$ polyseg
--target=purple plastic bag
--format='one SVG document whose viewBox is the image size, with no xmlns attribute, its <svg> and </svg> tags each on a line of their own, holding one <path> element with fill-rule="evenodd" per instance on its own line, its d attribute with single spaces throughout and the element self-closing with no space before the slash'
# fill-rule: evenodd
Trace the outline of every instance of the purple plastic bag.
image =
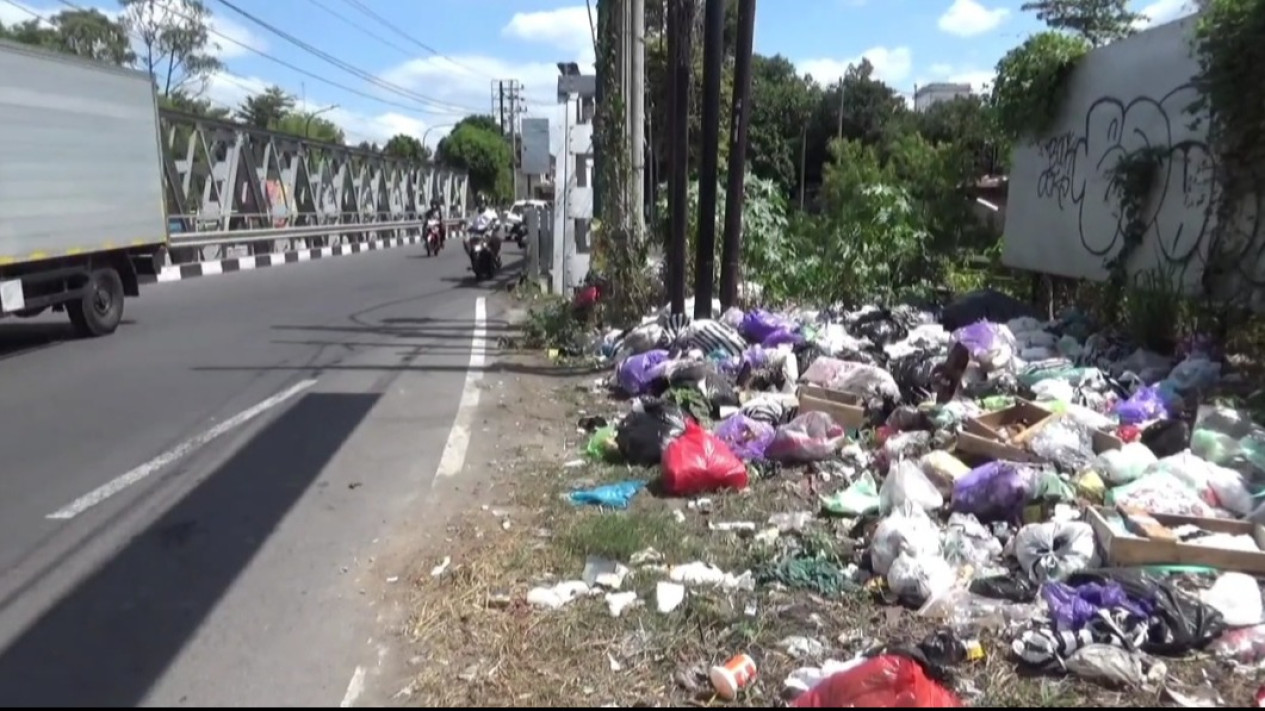
<svg viewBox="0 0 1265 711">
<path fill-rule="evenodd" d="M 966 347 L 972 358 L 978 358 L 994 349 L 998 334 L 996 324 L 982 320 L 962 328 L 953 333 L 954 340 Z"/>
<path fill-rule="evenodd" d="M 714 435 L 728 446 L 732 452 L 744 461 L 760 460 L 764 458 L 766 449 L 773 439 L 775 432 L 774 426 L 748 417 L 738 412 L 720 422 L 714 430 Z"/>
<path fill-rule="evenodd" d="M 1014 521 L 1021 517 L 1023 509 L 1030 497 L 1033 483 L 1028 468 L 1011 462 L 995 461 L 974 468 L 954 483 L 952 499 L 952 511 L 975 515 L 981 522 L 1002 521 Z"/>
<path fill-rule="evenodd" d="M 785 320 L 766 311 L 760 309 L 756 309 L 744 315 L 739 330 L 740 334 L 749 341 L 755 343 L 761 343 L 776 331 L 788 325 Z"/>
<path fill-rule="evenodd" d="M 1145 421 L 1168 418 L 1169 414 L 1162 394 L 1157 386 L 1145 386 L 1138 390 L 1126 400 L 1120 402 L 1116 405 L 1115 412 L 1122 424 L 1137 424 Z"/>
<path fill-rule="evenodd" d="M 1073 587 L 1063 583 L 1051 582 L 1042 586 L 1041 595 L 1048 605 L 1056 630 L 1078 630 L 1083 628 L 1103 610 L 1123 609 L 1135 617 L 1148 618 L 1151 612 L 1149 604 L 1133 600 L 1118 583 L 1110 582 L 1103 584 L 1092 582 Z"/>
<path fill-rule="evenodd" d="M 779 327 L 766 336 L 761 342 L 761 345 L 766 348 L 774 348 L 782 344 L 799 345 L 803 340 L 802 336 L 791 327 L 785 325 Z"/>
<path fill-rule="evenodd" d="M 761 368 L 768 364 L 769 356 L 763 347 L 756 345 L 748 348 L 742 353 L 739 365 L 749 364 L 753 368 Z"/>
<path fill-rule="evenodd" d="M 652 350 L 644 353 L 631 356 L 622 361 L 617 368 L 616 375 L 619 386 L 625 393 L 631 396 L 641 395 L 647 391 L 649 386 L 662 371 L 662 365 L 670 358 L 667 350 Z"/>
</svg>

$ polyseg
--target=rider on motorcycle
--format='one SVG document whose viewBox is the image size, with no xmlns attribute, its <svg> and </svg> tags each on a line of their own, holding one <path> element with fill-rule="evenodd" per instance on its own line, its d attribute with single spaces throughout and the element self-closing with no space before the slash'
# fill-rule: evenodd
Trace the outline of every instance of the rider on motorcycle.
<svg viewBox="0 0 1265 711">
<path fill-rule="evenodd" d="M 480 196 L 476 203 L 476 216 L 467 230 L 463 243 L 464 248 L 471 260 L 471 266 L 474 267 L 472 245 L 472 240 L 482 237 L 499 264 L 501 240 L 497 229 L 500 218 L 498 211 L 487 205 L 484 199 Z"/>
<path fill-rule="evenodd" d="M 445 244 L 447 235 L 444 223 L 443 210 L 441 201 L 437 198 L 431 200 L 430 206 L 424 216 L 424 221 L 436 220 L 439 224 L 439 234 L 441 246 Z"/>
</svg>

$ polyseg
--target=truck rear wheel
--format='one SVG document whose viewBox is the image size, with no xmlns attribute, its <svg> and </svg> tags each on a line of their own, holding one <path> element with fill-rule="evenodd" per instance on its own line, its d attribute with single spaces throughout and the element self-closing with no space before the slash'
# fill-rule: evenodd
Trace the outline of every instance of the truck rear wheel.
<svg viewBox="0 0 1265 711">
<path fill-rule="evenodd" d="M 122 279 L 114 268 L 103 268 L 91 272 L 88 282 L 80 299 L 67 303 L 66 309 L 74 330 L 80 337 L 98 337 L 111 334 L 116 330 L 122 319 L 125 293 Z"/>
</svg>

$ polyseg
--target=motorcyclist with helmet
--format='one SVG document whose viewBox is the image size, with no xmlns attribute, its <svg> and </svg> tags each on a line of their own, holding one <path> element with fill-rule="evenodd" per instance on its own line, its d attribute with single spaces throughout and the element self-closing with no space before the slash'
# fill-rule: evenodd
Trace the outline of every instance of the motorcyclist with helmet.
<svg viewBox="0 0 1265 711">
<path fill-rule="evenodd" d="M 447 231 L 444 223 L 444 219 L 442 203 L 440 199 L 434 198 L 424 216 L 424 222 L 428 223 L 431 219 L 438 221 L 440 242 L 441 247 L 446 243 Z"/>
<path fill-rule="evenodd" d="M 500 266 L 500 256 L 501 238 L 499 234 L 499 228 L 500 216 L 498 211 L 488 205 L 485 198 L 480 195 L 476 201 L 476 215 L 468 228 L 462 245 L 471 261 L 471 269 L 475 268 L 472 247 L 474 239 L 481 238 L 491 250 L 499 269 Z"/>
</svg>

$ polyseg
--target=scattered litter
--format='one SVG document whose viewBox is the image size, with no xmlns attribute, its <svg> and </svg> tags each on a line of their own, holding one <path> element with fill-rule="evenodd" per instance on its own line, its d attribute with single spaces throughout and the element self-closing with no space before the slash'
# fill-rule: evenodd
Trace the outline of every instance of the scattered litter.
<svg viewBox="0 0 1265 711">
<path fill-rule="evenodd" d="M 445 556 L 439 564 L 432 569 L 430 573 L 431 577 L 440 577 L 447 570 L 451 563 L 451 557 Z"/>
<path fill-rule="evenodd" d="M 527 601 L 530 605 L 558 610 L 578 598 L 589 595 L 592 591 L 590 586 L 581 581 L 564 581 L 549 587 L 537 587 L 530 590 L 527 595 Z"/>
</svg>

